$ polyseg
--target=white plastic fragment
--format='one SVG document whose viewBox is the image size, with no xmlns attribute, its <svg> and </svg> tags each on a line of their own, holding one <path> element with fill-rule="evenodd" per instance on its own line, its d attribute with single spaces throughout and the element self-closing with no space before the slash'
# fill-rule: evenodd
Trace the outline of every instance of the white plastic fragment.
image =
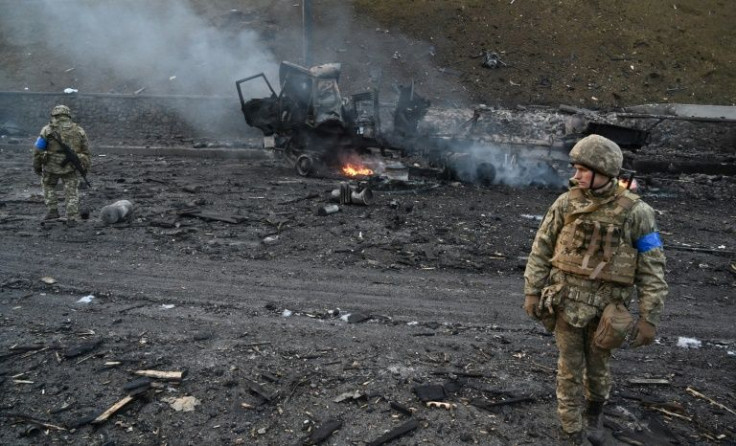
<svg viewBox="0 0 736 446">
<path fill-rule="evenodd" d="M 699 340 L 694 338 L 684 337 L 679 337 L 678 339 L 677 346 L 681 348 L 692 348 L 696 349 L 701 347 L 703 343 Z"/>
<path fill-rule="evenodd" d="M 542 215 L 522 214 L 521 213 L 521 217 L 527 219 L 535 221 L 542 221 L 543 217 Z"/>
<path fill-rule="evenodd" d="M 91 303 L 95 296 L 90 294 L 81 298 L 76 302 L 86 304 Z"/>
<path fill-rule="evenodd" d="M 282 317 L 289 317 L 293 315 L 293 312 L 291 311 L 292 310 L 284 309 L 282 313 Z"/>
<path fill-rule="evenodd" d="M 275 236 L 268 236 L 263 239 L 263 243 L 266 244 L 272 244 L 278 241 L 279 240 L 279 236 L 277 235 L 273 235 Z"/>
<path fill-rule="evenodd" d="M 66 94 L 73 94 L 78 92 L 78 89 L 68 88 L 66 88 L 62 91 Z"/>
<path fill-rule="evenodd" d="M 175 307 L 175 305 L 173 304 L 162 304 L 161 307 L 163 309 L 171 309 Z"/>
</svg>

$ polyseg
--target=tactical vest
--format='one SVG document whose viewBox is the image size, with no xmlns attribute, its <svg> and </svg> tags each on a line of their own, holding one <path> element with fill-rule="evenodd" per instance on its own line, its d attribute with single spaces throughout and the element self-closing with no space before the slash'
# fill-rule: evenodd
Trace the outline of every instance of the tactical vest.
<svg viewBox="0 0 736 446">
<path fill-rule="evenodd" d="M 52 132 L 57 132 L 63 141 L 77 152 L 82 142 L 82 135 L 77 124 L 71 121 L 67 123 L 59 125 L 50 124 L 43 129 L 42 136 L 47 139 L 48 143 L 46 151 L 47 155 L 44 158 L 44 163 L 47 171 L 56 174 L 66 174 L 74 171 L 73 164 L 65 162 L 66 156 L 63 150 L 58 142 L 48 136 Z"/>
<path fill-rule="evenodd" d="M 636 270 L 638 251 L 623 239 L 624 223 L 632 206 L 641 198 L 625 189 L 619 190 L 611 197 L 600 202 L 593 202 L 586 198 L 581 188 L 572 188 L 569 194 L 570 211 L 566 214 L 563 228 L 558 236 L 551 264 L 559 270 L 577 275 L 589 280 L 597 280 L 611 282 L 621 285 L 633 285 Z"/>
</svg>

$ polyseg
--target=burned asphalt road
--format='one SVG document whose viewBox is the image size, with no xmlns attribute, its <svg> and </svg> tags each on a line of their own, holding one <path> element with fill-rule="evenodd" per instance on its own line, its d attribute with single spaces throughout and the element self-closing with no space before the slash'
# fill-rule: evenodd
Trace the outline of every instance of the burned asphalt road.
<svg viewBox="0 0 736 446">
<path fill-rule="evenodd" d="M 4 146 L 1 153 L 0 249 L 0 389 L 0 443 L 11 445 L 64 444 L 106 445 L 297 444 L 371 445 L 558 444 L 554 386 L 556 352 L 553 338 L 525 316 L 521 309 L 523 265 L 539 218 L 559 190 L 481 187 L 418 177 L 415 189 L 376 191 L 369 206 L 345 205 L 336 214 L 318 215 L 339 180 L 301 177 L 268 156 L 239 159 L 95 153 L 91 188 L 82 191 L 82 203 L 90 208 L 90 219 L 77 227 L 39 223 L 44 210 L 40 188 L 25 147 Z M 733 329 L 736 269 L 736 183 L 732 176 L 652 176 L 641 179 L 646 200 L 655 207 L 668 250 L 668 278 L 672 289 L 655 346 L 618 351 L 614 363 L 615 391 L 606 409 L 608 433 L 620 444 L 733 444 L 736 439 L 736 340 Z M 99 219 L 100 208 L 123 198 L 137 207 L 133 222 L 105 225 Z"/>
</svg>

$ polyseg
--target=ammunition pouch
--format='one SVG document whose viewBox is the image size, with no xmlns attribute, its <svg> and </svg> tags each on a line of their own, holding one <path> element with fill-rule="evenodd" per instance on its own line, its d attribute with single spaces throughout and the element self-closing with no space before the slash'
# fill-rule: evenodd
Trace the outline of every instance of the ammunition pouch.
<svg viewBox="0 0 736 446">
<path fill-rule="evenodd" d="M 542 324 L 549 333 L 551 333 L 555 331 L 557 320 L 557 315 L 548 312 L 544 312 L 539 319 Z"/>
<path fill-rule="evenodd" d="M 595 346 L 601 349 L 608 350 L 614 349 L 621 346 L 634 325 L 634 319 L 626 307 L 621 303 L 610 303 L 605 307 L 593 339 Z"/>
<path fill-rule="evenodd" d="M 540 321 L 548 332 L 553 332 L 556 326 L 557 316 L 555 311 L 555 307 L 558 307 L 562 300 L 566 295 L 568 291 L 568 287 L 563 283 L 558 283 L 545 287 L 542 291 L 539 305 L 540 307 Z"/>
</svg>

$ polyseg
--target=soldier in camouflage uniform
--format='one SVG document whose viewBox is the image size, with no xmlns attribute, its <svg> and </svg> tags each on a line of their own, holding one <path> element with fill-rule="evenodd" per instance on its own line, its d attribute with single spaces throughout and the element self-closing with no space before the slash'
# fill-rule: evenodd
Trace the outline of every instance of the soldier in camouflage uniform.
<svg viewBox="0 0 736 446">
<path fill-rule="evenodd" d="M 603 310 L 610 303 L 620 303 L 628 308 L 636 292 L 640 316 L 631 333 L 632 347 L 650 344 L 653 340 L 668 289 L 664 279 L 665 257 L 652 208 L 617 181 L 623 159 L 621 149 L 612 141 L 597 135 L 590 135 L 577 143 L 570 152 L 570 159 L 575 171 L 571 189 L 560 196 L 548 210 L 536 235 L 525 271 L 524 308 L 530 317 L 541 320 L 547 328 L 554 331 L 559 354 L 557 376 L 558 415 L 564 431 L 572 444 L 588 444 L 588 440 L 598 444 L 603 443 L 602 411 L 612 385 L 609 367 L 611 350 L 599 348 L 592 340 Z"/>
<path fill-rule="evenodd" d="M 60 217 L 58 209 L 58 200 L 55 189 L 60 179 L 63 183 L 65 196 L 65 203 L 67 222 L 72 225 L 79 220 L 79 174 L 71 162 L 68 162 L 58 138 L 75 151 L 85 172 L 89 170 L 91 163 L 91 154 L 89 149 L 87 135 L 81 127 L 72 121 L 70 109 L 64 105 L 56 105 L 51 112 L 51 122 L 43 127 L 33 149 L 33 166 L 35 173 L 42 177 L 42 185 L 47 213 L 43 220 L 56 219 Z"/>
</svg>

